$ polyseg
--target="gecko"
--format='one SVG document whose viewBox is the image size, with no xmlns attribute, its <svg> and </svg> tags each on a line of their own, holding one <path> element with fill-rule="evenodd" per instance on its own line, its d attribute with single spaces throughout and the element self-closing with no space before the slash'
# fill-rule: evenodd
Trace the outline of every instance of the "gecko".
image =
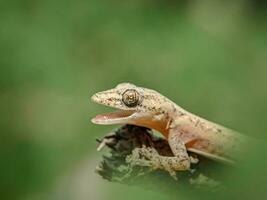
<svg viewBox="0 0 267 200">
<path fill-rule="evenodd" d="M 209 121 L 190 112 L 184 109 L 160 93 L 154 90 L 136 86 L 130 83 L 121 83 L 114 88 L 94 94 L 91 98 L 93 102 L 117 109 L 115 112 L 98 115 L 91 120 L 94 124 L 107 125 L 115 125 L 130 124 L 149 128 L 160 132 L 167 141 L 174 156 L 170 157 L 161 156 L 151 148 L 136 148 L 132 155 L 143 155 L 146 159 L 140 159 L 144 165 L 151 166 L 155 169 L 165 169 L 172 174 L 176 171 L 181 171 L 190 170 L 190 165 L 198 161 L 189 156 L 188 152 L 192 152 L 210 159 L 227 163 L 234 163 L 241 152 L 244 145 L 249 141 L 248 137 L 238 132 L 213 122 Z"/>
</svg>

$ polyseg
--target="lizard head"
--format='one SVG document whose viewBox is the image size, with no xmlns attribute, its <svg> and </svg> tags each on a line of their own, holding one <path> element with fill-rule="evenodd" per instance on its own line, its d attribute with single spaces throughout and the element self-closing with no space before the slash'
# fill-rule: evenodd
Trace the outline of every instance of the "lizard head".
<svg viewBox="0 0 267 200">
<path fill-rule="evenodd" d="M 173 105 L 171 101 L 159 93 L 153 90 L 136 86 L 132 84 L 128 83 L 123 83 L 116 86 L 115 88 L 94 94 L 91 98 L 93 102 L 94 102 L 117 109 L 116 112 L 98 115 L 91 121 L 96 124 L 108 125 L 115 124 L 132 124 L 142 126 L 149 128 L 155 129 L 161 132 L 165 131 L 168 121 L 168 115 L 167 111 L 170 109 L 173 109 Z"/>
</svg>

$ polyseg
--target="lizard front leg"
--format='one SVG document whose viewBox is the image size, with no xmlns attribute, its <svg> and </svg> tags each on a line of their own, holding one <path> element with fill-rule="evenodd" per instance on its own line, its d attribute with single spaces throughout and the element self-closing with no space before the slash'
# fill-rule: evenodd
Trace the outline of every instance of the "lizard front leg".
<svg viewBox="0 0 267 200">
<path fill-rule="evenodd" d="M 195 160 L 188 155 L 186 147 L 184 141 L 182 140 L 181 133 L 174 129 L 169 129 L 169 133 L 168 140 L 169 145 L 174 155 L 173 159 L 174 165 L 176 171 L 187 170 L 191 169 L 190 168 L 190 164 L 191 162 L 194 163 L 198 161 L 196 160 Z"/>
</svg>

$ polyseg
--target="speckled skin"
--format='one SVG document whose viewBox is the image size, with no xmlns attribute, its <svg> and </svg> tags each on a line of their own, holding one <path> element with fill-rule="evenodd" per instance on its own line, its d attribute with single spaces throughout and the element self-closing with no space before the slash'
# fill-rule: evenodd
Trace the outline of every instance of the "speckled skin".
<svg viewBox="0 0 267 200">
<path fill-rule="evenodd" d="M 126 113 L 125 117 L 121 118 L 108 120 L 96 118 L 92 120 L 93 123 L 106 125 L 109 124 L 132 124 L 158 130 L 168 141 L 172 151 L 175 157 L 164 157 L 159 155 L 151 149 L 141 148 L 136 149 L 133 155 L 146 158 L 142 160 L 145 166 L 147 164 L 154 166 L 156 168 L 163 168 L 172 173 L 177 170 L 186 170 L 190 169 L 190 163 L 195 160 L 191 160 L 186 151 L 190 151 L 212 159 L 228 162 L 233 162 L 240 151 L 241 147 L 246 143 L 247 139 L 246 137 L 232 130 L 199 117 L 185 110 L 170 100 L 159 93 L 153 90 L 136 86 L 129 83 L 123 83 L 112 89 L 97 93 L 92 96 L 92 100 L 97 103 L 116 108 Z M 127 90 L 136 91 L 136 93 L 129 98 L 131 106 L 126 106 L 124 96 Z M 133 97 L 137 98 L 135 104 L 133 104 Z"/>
</svg>

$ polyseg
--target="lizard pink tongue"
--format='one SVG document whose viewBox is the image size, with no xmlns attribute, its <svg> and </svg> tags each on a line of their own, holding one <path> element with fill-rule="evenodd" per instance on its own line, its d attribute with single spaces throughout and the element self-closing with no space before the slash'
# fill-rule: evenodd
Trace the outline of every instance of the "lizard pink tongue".
<svg viewBox="0 0 267 200">
<path fill-rule="evenodd" d="M 107 113 L 98 115 L 92 119 L 92 122 L 96 124 L 106 124 L 106 123 L 110 124 L 111 123 L 116 120 L 116 121 L 120 119 L 129 117 L 132 113 L 133 112 L 116 112 L 112 113 Z M 107 122 L 111 122 L 109 123 Z"/>
<path fill-rule="evenodd" d="M 104 113 L 106 114 L 101 114 L 97 115 L 94 119 L 99 120 L 105 120 L 117 118 L 122 117 L 119 113 Z"/>
</svg>

